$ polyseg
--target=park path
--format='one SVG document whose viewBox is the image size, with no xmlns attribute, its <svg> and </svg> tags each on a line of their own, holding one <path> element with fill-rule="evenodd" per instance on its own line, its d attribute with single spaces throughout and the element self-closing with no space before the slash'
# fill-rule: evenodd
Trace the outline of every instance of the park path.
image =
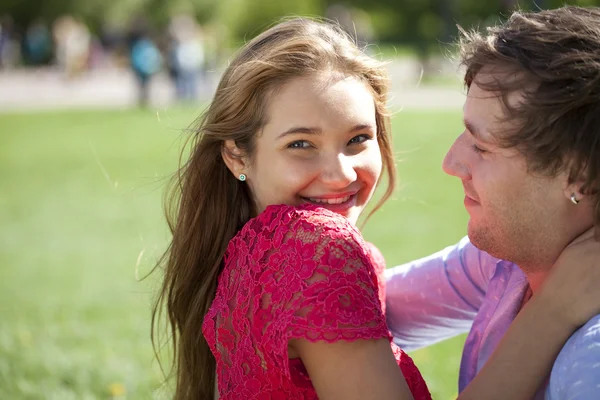
<svg viewBox="0 0 600 400">
<path fill-rule="evenodd" d="M 129 71 L 121 69 L 106 69 L 91 71 L 77 78 L 68 80 L 57 69 L 48 68 L 37 70 L 22 70 L 0 71 L 0 113 L 69 109 L 114 108 L 122 108 L 134 106 L 136 101 L 136 85 L 134 77 Z M 395 60 L 389 64 L 389 71 L 392 83 L 390 104 L 393 111 L 404 109 L 460 109 L 464 101 L 464 92 L 460 85 L 458 73 L 446 68 L 445 78 L 450 84 L 436 85 L 419 83 L 420 66 L 412 60 Z M 173 103 L 173 88 L 166 74 L 162 74 L 155 77 L 151 85 L 151 101 L 153 106 L 163 106 Z M 200 89 L 200 100 L 205 102 L 210 100 L 221 72 L 208 73 Z M 453 79 L 457 84 L 452 84 Z"/>
</svg>

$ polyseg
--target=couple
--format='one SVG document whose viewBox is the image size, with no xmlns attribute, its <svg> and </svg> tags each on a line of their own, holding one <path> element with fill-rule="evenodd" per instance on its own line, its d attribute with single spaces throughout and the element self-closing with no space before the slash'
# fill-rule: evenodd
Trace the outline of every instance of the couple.
<svg viewBox="0 0 600 400">
<path fill-rule="evenodd" d="M 388 85 L 383 65 L 363 54 L 337 27 L 301 19 L 282 22 L 245 45 L 226 69 L 213 100 L 196 129 L 189 158 L 176 177 L 169 222 L 174 236 L 164 258 L 165 276 L 152 321 L 156 329 L 164 305 L 175 352 L 176 399 L 431 399 L 426 385 L 411 359 L 401 350 L 435 342 L 470 329 L 461 367 L 460 399 L 531 399 L 538 395 L 553 398 L 593 398 L 600 379 L 595 379 L 595 315 L 600 313 L 599 264 L 600 247 L 593 235 L 599 216 L 598 200 L 600 137 L 595 130 L 600 84 L 600 11 L 569 7 L 535 14 L 514 14 L 506 24 L 491 31 L 487 37 L 465 34 L 462 45 L 468 91 L 464 129 L 443 161 L 445 170 L 463 181 L 469 215 L 468 238 L 441 253 L 385 272 L 384 259 L 374 246 L 365 242 L 354 225 L 380 182 L 387 181 L 383 202 L 394 190 L 395 170 L 386 103 Z"/>
</svg>

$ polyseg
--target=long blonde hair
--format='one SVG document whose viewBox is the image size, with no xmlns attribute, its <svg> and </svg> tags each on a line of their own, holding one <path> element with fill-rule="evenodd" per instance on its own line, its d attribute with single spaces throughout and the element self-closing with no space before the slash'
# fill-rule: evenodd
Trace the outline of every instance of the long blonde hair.
<svg viewBox="0 0 600 400">
<path fill-rule="evenodd" d="M 215 296 L 218 277 L 223 265 L 223 257 L 229 242 L 243 225 L 255 214 L 255 206 L 247 185 L 238 181 L 229 171 L 222 158 L 223 141 L 232 140 L 248 155 L 253 155 L 255 135 L 265 123 L 265 109 L 271 93 L 290 79 L 326 71 L 334 71 L 358 78 L 371 88 L 376 108 L 377 135 L 387 180 L 387 188 L 375 210 L 390 196 L 394 188 L 395 172 L 388 116 L 386 110 L 388 83 L 387 75 L 382 63 L 364 54 L 337 25 L 301 18 L 281 22 L 243 46 L 222 76 L 212 103 L 199 121 L 192 139 L 190 157 L 181 167 L 173 182 L 165 206 L 168 223 L 173 236 L 170 245 L 158 264 L 164 266 L 164 281 L 153 310 L 152 325 L 152 339 L 156 350 L 161 318 L 165 308 L 174 354 L 173 364 L 176 380 L 175 400 L 213 399 L 215 384 L 215 360 L 202 334 L 202 322 Z"/>
</svg>

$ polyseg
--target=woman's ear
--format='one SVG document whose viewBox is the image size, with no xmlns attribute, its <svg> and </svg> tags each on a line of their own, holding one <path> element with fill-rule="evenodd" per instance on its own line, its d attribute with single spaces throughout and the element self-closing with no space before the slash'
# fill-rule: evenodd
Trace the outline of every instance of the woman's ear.
<svg viewBox="0 0 600 400">
<path fill-rule="evenodd" d="M 242 150 L 237 147 L 235 141 L 231 140 L 225 140 L 222 146 L 221 150 L 221 154 L 224 161 L 228 168 L 237 180 L 241 174 L 246 174 L 248 169 L 248 161 L 246 156 Z"/>
</svg>

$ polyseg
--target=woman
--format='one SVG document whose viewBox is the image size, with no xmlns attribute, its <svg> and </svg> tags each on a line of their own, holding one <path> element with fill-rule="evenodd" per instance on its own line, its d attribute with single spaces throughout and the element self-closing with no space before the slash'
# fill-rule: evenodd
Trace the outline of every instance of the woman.
<svg viewBox="0 0 600 400">
<path fill-rule="evenodd" d="M 425 383 L 409 357 L 391 343 L 381 301 L 385 298 L 381 274 L 385 266 L 377 249 L 365 243 L 354 225 L 382 179 L 387 184 L 378 208 L 394 189 L 395 170 L 386 110 L 387 80 L 383 65 L 363 54 L 337 27 L 297 18 L 274 26 L 244 46 L 225 71 L 209 109 L 199 123 L 190 157 L 177 176 L 174 197 L 176 209 L 169 222 L 174 236 L 165 258 L 165 280 L 154 313 L 154 324 L 164 303 L 171 326 L 176 357 L 176 399 L 207 399 L 219 396 L 224 399 L 388 399 L 431 399 Z M 545 345 L 560 347 L 570 332 L 543 310 L 557 311 L 559 301 L 549 301 L 542 307 L 531 301 L 514 331 L 507 334 L 507 351 L 491 362 L 460 398 L 489 398 L 518 371 L 519 357 L 537 356 L 536 352 L 513 351 L 532 337 L 531 330 L 552 327 L 556 333 Z M 499 380 L 497 371 L 513 359 L 517 367 Z M 512 389 L 511 396 L 529 396 L 529 387 Z M 552 362 L 541 357 L 535 367 L 543 372 Z M 542 382 L 537 375 L 527 380 L 531 387 Z"/>
</svg>

